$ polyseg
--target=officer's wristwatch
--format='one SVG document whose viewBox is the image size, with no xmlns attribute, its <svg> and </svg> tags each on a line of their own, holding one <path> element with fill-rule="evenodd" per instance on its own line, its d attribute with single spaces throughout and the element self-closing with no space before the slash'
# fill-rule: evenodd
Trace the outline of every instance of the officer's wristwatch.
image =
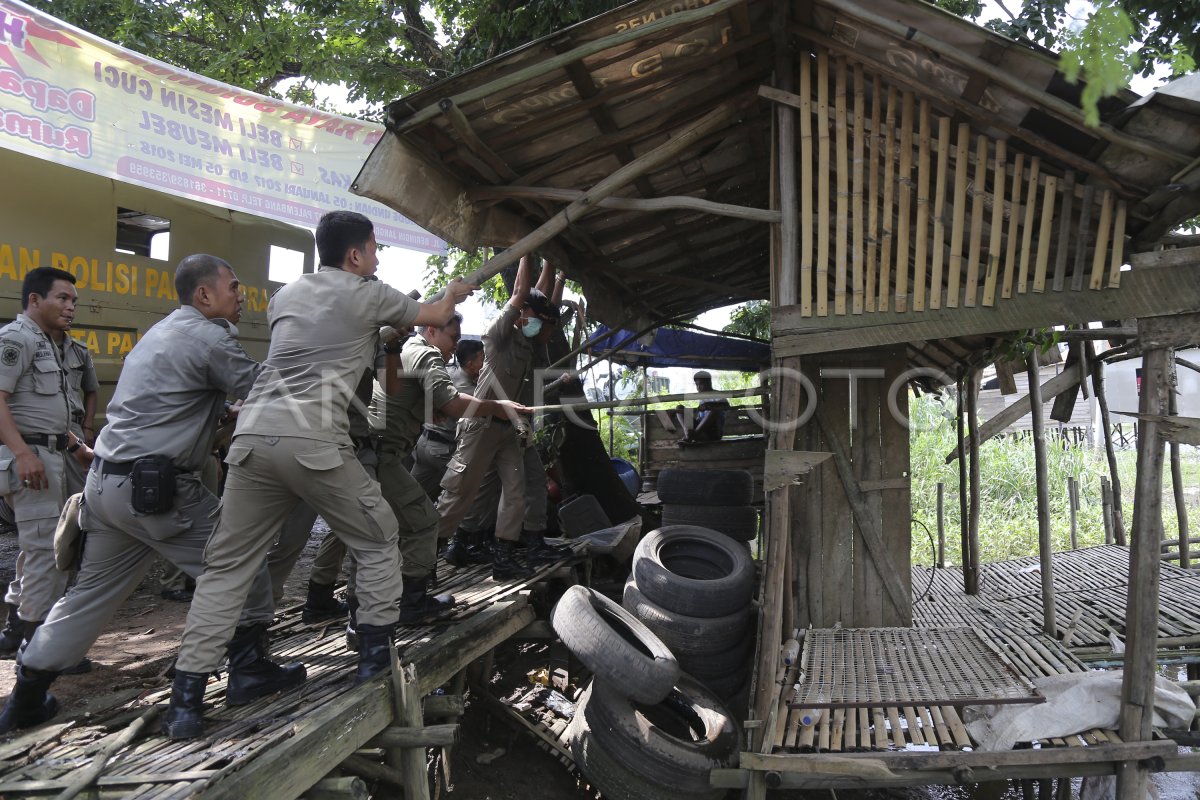
<svg viewBox="0 0 1200 800">
<path fill-rule="evenodd" d="M 76 439 L 73 443 L 66 448 L 67 452 L 72 454 L 79 450 L 82 445 L 82 440 Z"/>
</svg>

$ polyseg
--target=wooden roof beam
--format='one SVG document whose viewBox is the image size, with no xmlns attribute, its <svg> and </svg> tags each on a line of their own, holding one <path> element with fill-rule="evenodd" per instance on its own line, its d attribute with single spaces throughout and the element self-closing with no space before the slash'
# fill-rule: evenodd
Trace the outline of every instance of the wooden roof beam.
<svg viewBox="0 0 1200 800">
<path fill-rule="evenodd" d="M 675 210 L 695 211 L 712 215 L 770 223 L 779 223 L 782 214 L 778 211 L 725 204 L 694 197 L 680 196 L 638 199 L 637 198 L 607 197 L 599 203 L 600 207 L 627 211 L 646 212 L 657 212 Z M 468 191 L 468 199 L 474 201 L 525 198 L 544 199 L 571 202 L 580 198 L 585 193 L 579 190 L 523 186 L 499 186 L 495 187 L 482 187 Z"/>
</svg>

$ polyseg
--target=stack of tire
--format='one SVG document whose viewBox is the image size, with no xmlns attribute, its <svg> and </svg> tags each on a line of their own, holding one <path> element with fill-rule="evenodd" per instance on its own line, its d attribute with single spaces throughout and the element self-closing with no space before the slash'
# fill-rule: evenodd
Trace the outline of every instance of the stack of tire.
<svg viewBox="0 0 1200 800">
<path fill-rule="evenodd" d="M 737 727 L 721 701 L 698 680 L 682 672 L 665 644 L 621 606 L 583 586 L 572 586 L 561 598 L 550 616 L 554 628 L 565 644 L 595 675 L 579 700 L 567 734 L 574 760 L 586 779 L 608 800 L 719 800 L 727 791 L 710 787 L 711 769 L 736 766 L 738 750 Z"/>
<path fill-rule="evenodd" d="M 646 535 L 635 550 L 632 573 L 624 589 L 623 605 L 670 649 L 683 671 L 701 680 L 710 690 L 727 701 L 747 685 L 754 632 L 751 603 L 754 586 L 754 568 L 746 547 L 709 528 L 690 525 L 664 526 Z"/>
<path fill-rule="evenodd" d="M 752 542 L 757 536 L 759 525 L 759 512 L 753 505 L 753 477 L 746 470 L 668 468 L 661 471 L 657 478 L 657 494 L 662 503 L 662 525 L 696 525 L 715 530 L 741 542 Z"/>
</svg>

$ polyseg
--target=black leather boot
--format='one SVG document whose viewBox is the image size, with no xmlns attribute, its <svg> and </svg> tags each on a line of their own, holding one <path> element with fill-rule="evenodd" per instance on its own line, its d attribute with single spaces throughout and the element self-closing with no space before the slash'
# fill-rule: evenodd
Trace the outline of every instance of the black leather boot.
<svg viewBox="0 0 1200 800">
<path fill-rule="evenodd" d="M 443 554 L 444 559 L 451 565 L 460 568 L 485 563 L 489 560 L 488 555 L 479 549 L 471 547 L 471 540 L 474 534 L 459 527 L 452 536 Z"/>
<path fill-rule="evenodd" d="M 10 603 L 6 603 L 8 614 L 4 628 L 0 632 L 0 659 L 13 659 L 24 640 L 24 626 L 18 615 L 18 607 Z"/>
<path fill-rule="evenodd" d="M 513 552 L 514 542 L 498 539 L 494 547 L 492 567 L 492 578 L 497 581 L 530 578 L 535 573 L 532 569 L 516 560 Z"/>
<path fill-rule="evenodd" d="M 270 660 L 266 652 L 267 624 L 263 622 L 238 627 L 228 646 L 229 671 L 226 694 L 226 701 L 229 706 L 245 705 L 256 699 L 278 692 L 289 690 L 303 683 L 306 677 L 306 670 L 303 664 L 296 662 L 280 665 Z"/>
<path fill-rule="evenodd" d="M 453 598 L 444 599 L 428 595 L 430 576 L 416 577 L 404 576 L 404 587 L 400 599 L 400 624 L 407 625 L 417 624 L 435 619 L 453 608 Z"/>
<path fill-rule="evenodd" d="M 203 703 L 208 674 L 188 672 L 176 669 L 169 705 L 161 720 L 161 729 L 164 735 L 173 740 L 193 739 L 200 736 L 203 731 Z"/>
<path fill-rule="evenodd" d="M 347 604 L 337 600 L 334 596 L 334 584 L 322 584 L 310 581 L 308 585 L 308 591 L 305 604 L 302 611 L 302 622 L 311 623 L 327 619 L 339 618 L 347 613 Z"/>
<path fill-rule="evenodd" d="M 354 684 L 358 686 L 376 675 L 391 668 L 390 646 L 395 627 L 388 625 L 381 626 L 362 624 L 357 627 L 359 659 Z"/>
<path fill-rule="evenodd" d="M 551 545 L 545 542 L 543 531 L 532 531 L 522 530 L 521 539 L 526 547 L 525 557 L 528 564 L 533 565 L 546 564 L 558 561 L 572 555 L 573 551 L 570 547 L 562 545 Z"/>
<path fill-rule="evenodd" d="M 58 702 L 47 690 L 56 677 L 58 673 L 28 669 L 19 665 L 16 669 L 16 681 L 13 690 L 0 714 L 0 734 L 6 734 L 14 730 L 32 727 L 46 722 L 55 715 L 59 707 Z"/>
</svg>

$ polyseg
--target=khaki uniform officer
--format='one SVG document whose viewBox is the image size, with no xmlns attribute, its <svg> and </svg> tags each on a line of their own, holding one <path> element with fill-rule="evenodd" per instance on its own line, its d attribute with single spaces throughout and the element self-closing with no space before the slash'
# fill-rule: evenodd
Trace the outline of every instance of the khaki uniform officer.
<svg viewBox="0 0 1200 800">
<path fill-rule="evenodd" d="M 411 473 L 435 504 L 441 490 L 441 481 L 448 463 L 456 447 L 457 420 L 452 418 L 438 419 L 424 422 L 422 432 L 413 451 L 414 462 Z M 447 367 L 447 371 L 456 388 L 462 393 L 473 394 L 483 362 L 483 343 L 476 339 L 461 340 L 455 350 L 456 366 Z"/>
<path fill-rule="evenodd" d="M 497 516 L 492 576 L 497 580 L 531 577 L 532 569 L 516 561 L 512 549 L 520 537 L 526 508 L 523 446 L 530 444 L 528 428 L 521 438 L 510 419 L 473 419 L 464 423 L 456 452 L 449 462 L 442 484 L 443 492 L 438 502 L 439 538 L 452 538 L 445 558 L 456 566 L 464 566 L 469 559 L 455 557 L 467 547 L 458 527 L 470 510 L 474 497 L 490 467 L 495 466 L 502 490 Z M 479 382 L 479 396 L 530 401 L 534 364 L 532 340 L 541 335 L 543 322 L 557 320 L 557 311 L 543 293 L 533 288 L 529 257 L 521 258 L 511 298 L 484 336 L 485 359 Z M 532 563 L 560 558 L 564 553 L 548 546 L 539 532 L 527 541 L 526 557 Z"/>
<path fill-rule="evenodd" d="M 68 495 L 67 474 L 68 447 L 82 458 L 91 453 L 67 432 L 70 420 L 67 377 L 58 348 L 50 335 L 65 332 L 74 319 L 76 296 L 74 276 L 64 271 L 46 267 L 32 270 L 25 277 L 21 293 L 24 312 L 0 330 L 0 460 L 0 494 L 6 495 L 17 523 L 19 550 L 14 579 L 9 585 L 5 600 L 18 626 L 1 643 L 2 652 L 11 658 L 24 640 L 28 641 L 66 587 L 69 575 L 56 569 L 52 540 L 58 516 Z"/>
<path fill-rule="evenodd" d="M 95 439 L 94 417 L 98 399 L 99 384 L 91 353 L 85 344 L 64 333 L 60 339 L 56 338 L 62 362 L 66 371 L 68 388 L 67 399 L 70 406 L 69 430 L 80 441 L 93 444 Z M 68 495 L 83 491 L 87 467 L 77 459 L 66 459 Z"/>
<path fill-rule="evenodd" d="M 372 277 L 379 263 L 371 220 L 355 212 L 335 211 L 322 216 L 315 236 L 322 267 L 277 291 L 267 306 L 271 337 L 265 368 L 245 401 L 229 451 L 222 517 L 206 548 L 206 571 L 198 580 L 182 640 L 170 705 L 163 719 L 164 732 L 173 739 L 192 738 L 202 734 L 203 691 L 207 676 L 217 665 L 251 583 L 283 521 L 298 499 L 310 505 L 345 543 L 358 564 L 359 681 L 390 667 L 389 647 L 401 588 L 396 520 L 373 481 L 353 455 L 348 428 L 348 405 L 363 372 L 371 366 L 383 324 L 403 328 L 413 324 L 443 324 L 474 287 L 452 280 L 442 301 L 422 304 Z"/>
<path fill-rule="evenodd" d="M 461 337 L 461 317 L 457 314 L 445 326 L 426 326 L 404 343 L 398 358 L 390 353 L 381 393 L 377 391 L 374 400 L 376 415 L 382 415 L 384 423 L 380 452 L 379 477 L 383 493 L 400 523 L 400 547 L 405 585 L 400 604 L 400 623 L 415 624 L 437 616 L 450 605 L 428 595 L 430 577 L 436 563 L 438 516 L 425 491 L 405 466 L 405 459 L 422 430 L 423 422 L 434 417 L 490 416 L 506 420 L 509 414 L 530 413 L 527 408 L 510 401 L 482 400 L 460 392 L 451 379 L 444 363 Z"/>
<path fill-rule="evenodd" d="M 76 584 L 55 606 L 24 652 L 14 692 L 0 717 L 0 731 L 37 724 L 53 715 L 57 703 L 45 692 L 62 668 L 77 662 L 99 635 L 110 618 L 134 590 L 159 554 L 193 577 L 201 574 L 204 549 L 220 511 L 220 501 L 202 485 L 199 474 L 208 458 L 226 397 L 246 395 L 260 369 L 231 336 L 242 302 L 237 276 L 224 261 L 206 254 L 183 258 L 175 272 L 175 285 L 184 305 L 150 328 L 126 358 L 88 474 L 81 522 L 88 535 Z M 303 680 L 303 667 L 282 668 L 267 660 L 262 642 L 271 613 L 264 618 L 245 619 L 229 649 L 228 703 L 236 706 Z M 174 468 L 160 467 L 161 481 L 137 474 L 133 464 L 153 456 Z M 145 479 L 165 500 L 134 510 L 135 493 Z M 260 564 L 255 593 L 270 609 L 269 580 Z"/>
</svg>

